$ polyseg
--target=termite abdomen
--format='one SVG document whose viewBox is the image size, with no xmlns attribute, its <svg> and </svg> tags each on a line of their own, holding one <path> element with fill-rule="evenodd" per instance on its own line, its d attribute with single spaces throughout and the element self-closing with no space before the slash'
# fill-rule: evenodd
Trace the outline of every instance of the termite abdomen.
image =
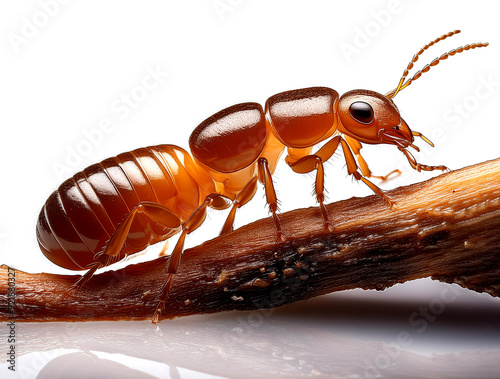
<svg viewBox="0 0 500 379">
<path fill-rule="evenodd" d="M 149 201 L 165 205 L 171 209 L 183 219 L 198 205 L 200 194 L 198 183 L 189 174 L 177 154 L 185 153 L 182 149 L 169 145 L 162 145 L 153 147 L 143 148 L 119 155 L 88 167 L 64 182 L 49 198 L 41 210 L 36 228 L 38 241 L 42 251 L 52 262 L 67 269 L 80 270 L 88 268 L 94 261 L 94 255 L 102 250 L 125 217 L 140 201 Z M 134 220 L 124 246 L 118 255 L 113 258 L 113 262 L 119 261 L 127 255 L 136 253 L 155 243 L 168 238 L 177 232 L 149 220 L 145 215 L 139 214 Z M 179 179 L 179 174 L 183 179 L 185 186 L 175 182 L 175 178 Z"/>
</svg>

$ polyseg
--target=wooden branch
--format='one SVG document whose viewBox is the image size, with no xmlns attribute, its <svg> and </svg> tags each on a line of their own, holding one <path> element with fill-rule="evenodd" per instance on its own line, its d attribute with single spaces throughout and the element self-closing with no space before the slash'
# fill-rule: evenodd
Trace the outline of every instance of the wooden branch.
<svg viewBox="0 0 500 379">
<path fill-rule="evenodd" d="M 500 159 L 448 173 L 427 181 L 386 192 L 396 203 L 392 210 L 377 196 L 345 200 L 327 206 L 335 229 L 331 234 L 326 231 L 318 208 L 300 209 L 280 215 L 286 242 L 278 241 L 272 219 L 264 219 L 245 226 L 222 238 L 217 238 L 185 252 L 179 273 L 175 277 L 171 293 L 162 316 L 166 318 L 236 309 L 245 310 L 276 307 L 331 292 L 355 288 L 382 290 L 397 283 L 428 277 L 499 297 L 500 289 Z M 94 276 L 82 291 L 73 297 L 67 293 L 78 276 L 43 274 L 30 274 L 15 270 L 15 297 L 15 307 L 10 307 L 7 292 L 9 271 L 14 271 L 3 265 L 0 271 L 0 321 L 7 321 L 14 317 L 17 322 L 56 321 L 128 320 L 151 319 L 165 278 L 166 257 L 152 261 L 128 266 L 121 270 L 107 272 Z"/>
</svg>

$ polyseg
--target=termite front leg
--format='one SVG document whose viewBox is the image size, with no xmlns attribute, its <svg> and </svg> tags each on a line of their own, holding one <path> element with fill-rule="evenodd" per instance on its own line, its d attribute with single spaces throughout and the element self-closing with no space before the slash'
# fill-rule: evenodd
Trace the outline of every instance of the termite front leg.
<svg viewBox="0 0 500 379">
<path fill-rule="evenodd" d="M 281 241 L 285 240 L 283 236 L 281 227 L 280 220 L 277 214 L 278 208 L 278 202 L 272 179 L 271 173 L 269 169 L 268 162 L 266 158 L 259 158 L 258 163 L 258 178 L 260 182 L 264 184 L 265 192 L 266 196 L 266 200 L 273 217 L 277 231 L 278 237 Z"/>
<path fill-rule="evenodd" d="M 162 294 L 152 321 L 154 323 L 158 323 L 160 319 L 162 309 L 167 298 L 172 285 L 173 277 L 176 273 L 180 264 L 181 259 L 184 248 L 184 244 L 186 236 L 201 226 L 206 218 L 207 210 L 207 206 L 216 209 L 227 209 L 230 205 L 229 199 L 219 194 L 210 194 L 205 199 L 191 215 L 183 225 L 181 234 L 168 261 L 167 270 L 167 279 L 162 289 Z"/>
<path fill-rule="evenodd" d="M 398 149 L 405 154 L 412 168 L 418 171 L 418 172 L 425 171 L 431 171 L 438 170 L 447 171 L 448 169 L 447 167 L 443 165 L 437 166 L 429 166 L 418 163 L 411 153 L 409 152 L 401 146 L 398 146 Z"/>
<path fill-rule="evenodd" d="M 389 199 L 383 192 L 381 189 L 364 177 L 358 171 L 358 167 L 355 159 L 349 147 L 349 146 L 345 140 L 341 139 L 341 143 L 345 158 L 347 166 L 348 172 L 351 176 L 352 174 L 356 180 L 360 180 L 364 183 L 370 188 L 378 195 L 382 197 L 389 205 L 391 208 L 395 203 Z"/>
<path fill-rule="evenodd" d="M 90 268 L 75 284 L 72 290 L 73 294 L 83 287 L 98 269 L 106 266 L 116 261 L 121 250 L 130 232 L 133 221 L 138 214 L 144 214 L 150 219 L 172 230 L 179 228 L 180 224 L 180 220 L 178 216 L 168 208 L 158 203 L 146 201 L 143 201 L 133 208 L 117 228 L 113 234 L 102 252 L 96 254 L 94 263 Z"/>
<path fill-rule="evenodd" d="M 375 178 L 385 182 L 389 177 L 394 176 L 401 175 L 401 171 L 397 169 L 394 170 L 385 175 L 373 175 L 367 163 L 361 154 L 361 150 L 362 146 L 359 141 L 346 135 L 344 137 L 350 148 L 355 155 L 360 169 L 363 176 L 370 178 Z"/>
</svg>

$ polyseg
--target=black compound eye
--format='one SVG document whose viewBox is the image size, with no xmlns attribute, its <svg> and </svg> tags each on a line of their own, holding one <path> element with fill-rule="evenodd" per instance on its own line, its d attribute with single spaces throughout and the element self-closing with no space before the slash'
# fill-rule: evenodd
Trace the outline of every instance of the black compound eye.
<svg viewBox="0 0 500 379">
<path fill-rule="evenodd" d="M 349 108 L 349 112 L 352 118 L 357 121 L 364 124 L 369 124 L 374 120 L 374 115 L 373 108 L 367 102 L 361 101 L 356 101 L 351 104 Z"/>
</svg>

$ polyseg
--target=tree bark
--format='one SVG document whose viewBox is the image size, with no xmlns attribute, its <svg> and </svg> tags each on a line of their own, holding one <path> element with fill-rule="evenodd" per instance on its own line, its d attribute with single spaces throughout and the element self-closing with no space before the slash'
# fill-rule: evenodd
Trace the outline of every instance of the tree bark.
<svg viewBox="0 0 500 379">
<path fill-rule="evenodd" d="M 185 252 L 161 318 L 167 318 L 237 309 L 244 310 L 276 307 L 331 292 L 355 288 L 382 290 L 397 283 L 427 277 L 450 283 L 456 283 L 466 288 L 498 297 L 500 286 L 500 159 L 440 175 L 430 180 L 389 191 L 387 195 L 396 203 L 392 209 L 378 196 L 348 199 L 327 205 L 334 230 L 330 233 L 325 229 L 319 208 L 299 209 L 280 215 L 285 241 L 279 241 L 272 218 L 263 219 L 243 227 L 223 237 L 216 238 Z M 168 257 L 162 258 L 95 275 L 80 292 L 73 296 L 68 293 L 78 276 L 47 274 L 29 274 L 3 265 L 0 269 L 0 320 L 22 322 L 60 321 L 131 320 L 152 319 L 165 278 L 165 269 Z"/>
</svg>

